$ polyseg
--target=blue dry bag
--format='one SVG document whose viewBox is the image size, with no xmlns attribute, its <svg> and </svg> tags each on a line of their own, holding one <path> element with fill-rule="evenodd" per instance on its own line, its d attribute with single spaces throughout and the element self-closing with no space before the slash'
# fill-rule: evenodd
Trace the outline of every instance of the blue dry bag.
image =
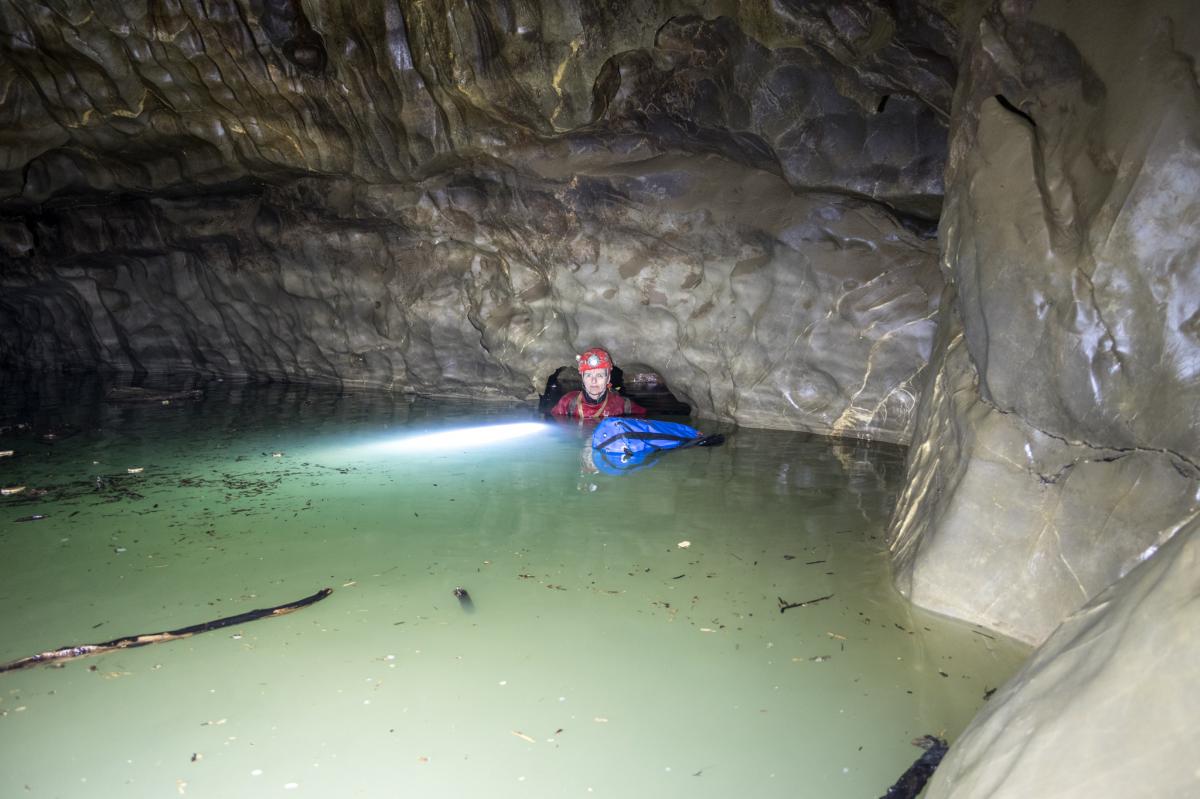
<svg viewBox="0 0 1200 799">
<path fill-rule="evenodd" d="M 597 426 L 592 437 L 592 447 L 595 451 L 593 461 L 599 470 L 609 474 L 618 474 L 653 465 L 655 456 L 662 452 L 685 447 L 721 444 L 724 439 L 721 435 L 705 436 L 690 426 L 678 423 L 623 417 L 611 417 L 604 420 Z"/>
</svg>

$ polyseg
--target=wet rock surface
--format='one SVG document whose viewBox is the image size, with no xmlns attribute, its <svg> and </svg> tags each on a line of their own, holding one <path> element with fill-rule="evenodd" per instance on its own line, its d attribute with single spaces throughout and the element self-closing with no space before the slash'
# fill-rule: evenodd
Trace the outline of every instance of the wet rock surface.
<svg viewBox="0 0 1200 799">
<path fill-rule="evenodd" d="M 1024 667 L 992 699 L 953 746 L 925 792 L 929 799 L 960 797 L 1150 797 L 1194 795 L 1197 782 L 1197 742 L 1189 732 L 1200 709 L 1194 686 L 1200 677 L 1200 608 L 1196 600 L 1196 575 L 1200 560 L 1200 526 L 1193 516 L 1155 555 L 1066 619 Z"/>
<path fill-rule="evenodd" d="M 1073 611 L 1129 571 L 1173 534 L 1180 520 L 1199 511 L 1200 470 L 1182 457 L 1154 450 L 1091 446 L 1065 441 L 1033 427 L 1016 414 L 1002 412 L 978 396 L 978 377 L 969 357 L 952 295 L 944 307 L 933 364 L 936 373 L 922 397 L 913 447 L 908 456 L 908 480 L 892 522 L 893 567 L 898 587 L 917 604 L 951 616 L 968 619 L 1029 643 L 1039 644 Z"/>
<path fill-rule="evenodd" d="M 1200 395 L 1190 321 L 1200 303 L 1196 265 L 1200 260 L 1200 204 L 1186 187 L 1200 182 L 1200 154 L 1195 137 L 1174 134 L 1200 126 L 1194 72 L 1182 68 L 1200 51 L 1200 36 L 1173 23 L 1185 16 L 1183 5 L 1160 1 L 1151 9 L 1124 8 L 1086 25 L 1060 3 L 1032 9 L 981 4 L 974 13 L 954 118 L 946 207 L 941 224 L 943 271 L 951 281 L 954 301 L 943 313 L 935 372 L 923 401 L 905 490 L 890 533 L 899 584 L 914 600 L 1036 643 L 1063 617 L 1129 569 L 1130 560 L 1157 542 L 1175 521 L 1200 508 L 1200 459 L 1196 459 Z M 964 561 L 987 571 L 986 590 L 964 582 Z"/>
<path fill-rule="evenodd" d="M 702 414 L 758 425 L 905 440 L 911 425 L 915 383 L 928 357 L 939 285 L 932 234 L 940 203 L 956 33 L 934 4 L 861 2 L 830 6 L 737 4 L 703 19 L 683 3 L 298 3 L 291 0 L 133 7 L 106 2 L 0 3 L 6 96 L 1 168 L 0 364 L 11 369 L 115 369 L 347 383 L 431 394 L 533 398 L 549 373 L 596 343 L 656 370 Z"/>
<path fill-rule="evenodd" d="M 212 201 L 160 199 L 74 209 L 35 220 L 38 236 L 73 231 L 58 258 L 7 271 L 5 302 L 17 327 L 4 346 L 9 360 L 72 366 L 100 363 L 132 371 L 204 373 L 380 386 L 427 394 L 528 398 L 552 371 L 594 342 L 607 346 L 622 360 L 649 364 L 706 415 L 723 415 L 754 425 L 903 437 L 914 403 L 913 383 L 926 361 L 940 282 L 927 240 L 894 227 L 890 241 L 863 242 L 891 220 L 874 205 L 833 195 L 796 195 L 775 175 L 743 171 L 713 156 L 705 174 L 670 159 L 576 181 L 578 189 L 538 179 L 435 178 L 399 199 L 393 192 L 336 181 L 317 181 Z M 646 182 L 671 182 L 672 195 L 639 199 Z M 156 231 L 154 242 L 125 236 L 129 230 Z M 720 180 L 727 195 L 713 199 L 714 180 Z M 345 205 L 313 207 L 318 197 Z M 595 208 L 597 195 L 613 205 Z"/>
</svg>

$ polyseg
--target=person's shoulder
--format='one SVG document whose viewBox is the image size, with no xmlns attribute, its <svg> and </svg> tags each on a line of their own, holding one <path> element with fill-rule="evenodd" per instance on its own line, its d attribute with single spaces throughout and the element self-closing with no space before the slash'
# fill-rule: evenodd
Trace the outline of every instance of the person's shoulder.
<svg viewBox="0 0 1200 799">
<path fill-rule="evenodd" d="M 568 392 L 561 397 L 552 410 L 551 413 L 555 415 L 568 415 L 570 411 L 569 406 L 574 398 L 581 393 L 579 390 Z"/>
<path fill-rule="evenodd" d="M 613 392 L 609 396 L 606 401 L 606 411 L 607 415 L 645 415 L 646 409 L 624 395 Z"/>
<path fill-rule="evenodd" d="M 626 397 L 623 397 L 624 402 L 626 403 L 627 413 L 631 415 L 644 415 L 647 413 L 647 409 L 640 405 L 636 402 Z"/>
</svg>

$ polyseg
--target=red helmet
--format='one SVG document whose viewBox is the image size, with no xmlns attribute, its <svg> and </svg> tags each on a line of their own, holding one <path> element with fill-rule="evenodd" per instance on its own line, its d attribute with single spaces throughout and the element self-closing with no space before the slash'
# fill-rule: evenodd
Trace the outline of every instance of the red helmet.
<svg viewBox="0 0 1200 799">
<path fill-rule="evenodd" d="M 578 370 L 582 374 L 588 371 L 599 369 L 612 369 L 612 362 L 610 356 L 604 349 L 598 348 L 592 348 L 579 355 L 576 356 Z"/>
</svg>

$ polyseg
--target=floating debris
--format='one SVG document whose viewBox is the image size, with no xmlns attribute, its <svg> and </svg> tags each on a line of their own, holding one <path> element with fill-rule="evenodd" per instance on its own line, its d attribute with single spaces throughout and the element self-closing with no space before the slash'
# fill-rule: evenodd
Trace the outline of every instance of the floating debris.
<svg viewBox="0 0 1200 799">
<path fill-rule="evenodd" d="M 105 401 L 114 403 L 123 402 L 139 402 L 169 404 L 170 400 L 202 399 L 203 395 L 202 391 L 198 389 L 175 391 L 155 391 L 139 387 L 113 387 L 106 394 Z"/>
<path fill-rule="evenodd" d="M 21 517 L 16 519 L 15 522 L 29 522 L 42 520 L 48 517 L 43 514 L 35 514 L 27 516 Z"/>
<path fill-rule="evenodd" d="M 12 457 L 14 454 L 14 450 L 4 450 L 0 452 L 0 457 Z"/>
<path fill-rule="evenodd" d="M 789 603 L 782 599 L 782 597 L 777 597 L 781 614 L 787 610 L 800 607 L 804 607 L 815 604 L 833 597 L 833 594 L 828 595 L 796 603 Z"/>
<path fill-rule="evenodd" d="M 520 731 L 514 730 L 510 732 L 511 734 L 521 739 L 530 743 L 536 743 L 536 740 Z"/>
<path fill-rule="evenodd" d="M 128 649 L 156 643 L 178 640 L 201 633 L 264 618 L 269 618 L 284 615 L 306 607 L 324 599 L 332 593 L 332 589 L 326 588 L 306 598 L 282 605 L 255 610 L 175 630 L 129 636 L 97 644 L 83 644 L 39 653 L 0 665 L 0 673 L 18 670 L 37 665 L 52 664 L 75 658 L 102 654 L 119 649 Z"/>
<path fill-rule="evenodd" d="M 26 486 L 20 485 L 22 486 L 15 486 L 0 488 L 0 495 L 7 496 L 16 495 L 22 493 L 26 490 Z"/>
<path fill-rule="evenodd" d="M 132 474 L 136 474 L 144 472 L 144 467 L 130 467 L 126 469 L 127 473 Z"/>
<path fill-rule="evenodd" d="M 69 438 L 79 433 L 79 429 L 73 427 L 68 425 L 58 429 L 48 430 L 37 437 L 42 443 L 51 444 L 64 439 Z"/>
<path fill-rule="evenodd" d="M 683 549 L 689 548 L 691 546 L 691 542 L 687 540 L 677 542 L 677 547 Z"/>
</svg>

